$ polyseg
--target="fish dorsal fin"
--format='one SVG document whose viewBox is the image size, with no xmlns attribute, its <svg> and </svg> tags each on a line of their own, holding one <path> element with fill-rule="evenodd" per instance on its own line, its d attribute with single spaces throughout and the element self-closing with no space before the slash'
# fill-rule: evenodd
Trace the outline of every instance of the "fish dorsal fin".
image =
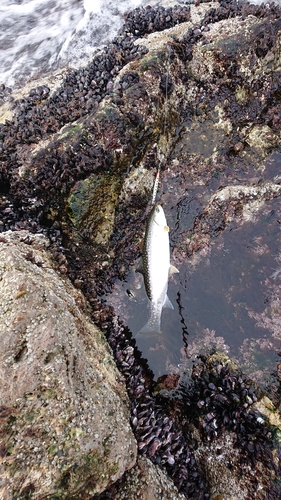
<svg viewBox="0 0 281 500">
<path fill-rule="evenodd" d="M 166 294 L 165 300 L 163 306 L 163 308 L 168 308 L 173 310 L 174 308 L 174 307 L 167 295 Z"/>
<path fill-rule="evenodd" d="M 175 266 L 171 265 L 170 264 L 169 270 L 169 274 L 172 274 L 179 273 L 179 271 Z"/>
</svg>

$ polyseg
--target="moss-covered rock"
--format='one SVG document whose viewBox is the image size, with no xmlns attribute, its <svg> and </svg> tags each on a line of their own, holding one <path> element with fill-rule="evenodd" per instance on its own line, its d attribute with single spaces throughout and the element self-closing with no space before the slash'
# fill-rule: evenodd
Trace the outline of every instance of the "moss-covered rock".
<svg viewBox="0 0 281 500">
<path fill-rule="evenodd" d="M 73 189 L 68 199 L 68 211 L 69 217 L 76 231 L 82 234 L 86 233 L 89 241 L 93 241 L 99 244 L 106 244 L 113 232 L 115 208 L 120 190 L 121 179 L 116 176 L 110 175 L 96 175 L 94 174 L 86 179 L 78 182 Z"/>
</svg>

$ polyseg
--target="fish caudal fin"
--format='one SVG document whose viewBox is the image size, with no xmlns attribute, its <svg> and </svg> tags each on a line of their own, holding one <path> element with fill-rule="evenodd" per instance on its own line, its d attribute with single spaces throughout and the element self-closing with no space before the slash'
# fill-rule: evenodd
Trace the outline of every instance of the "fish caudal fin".
<svg viewBox="0 0 281 500">
<path fill-rule="evenodd" d="M 142 334 L 160 334 L 161 332 L 161 326 L 160 321 L 157 321 L 150 319 L 148 321 L 141 329 L 138 333 L 137 335 Z"/>
<path fill-rule="evenodd" d="M 161 314 L 162 308 L 168 308 L 173 310 L 174 308 L 166 293 L 165 300 L 163 306 L 159 308 L 155 312 L 154 310 L 150 310 L 150 316 L 148 322 L 142 328 L 138 333 L 137 335 L 142 334 L 161 334 Z"/>
</svg>

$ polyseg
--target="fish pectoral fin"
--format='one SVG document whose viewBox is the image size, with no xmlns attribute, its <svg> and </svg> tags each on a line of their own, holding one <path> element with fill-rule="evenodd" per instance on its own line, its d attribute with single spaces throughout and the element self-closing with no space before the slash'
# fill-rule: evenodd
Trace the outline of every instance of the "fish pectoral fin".
<svg viewBox="0 0 281 500">
<path fill-rule="evenodd" d="M 171 265 L 170 264 L 169 270 L 169 274 L 172 274 L 179 273 L 179 271 L 175 266 Z"/>
<path fill-rule="evenodd" d="M 169 226 L 165 225 L 167 226 L 164 226 L 164 232 L 169 232 Z"/>
<path fill-rule="evenodd" d="M 166 294 L 165 300 L 163 306 L 163 308 L 168 308 L 174 310 L 174 307 L 167 295 Z"/>
</svg>

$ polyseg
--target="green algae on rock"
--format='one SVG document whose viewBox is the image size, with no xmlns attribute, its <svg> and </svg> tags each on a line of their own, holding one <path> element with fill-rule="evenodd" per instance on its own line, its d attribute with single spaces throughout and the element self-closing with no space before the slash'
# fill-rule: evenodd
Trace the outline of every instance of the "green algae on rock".
<svg viewBox="0 0 281 500">
<path fill-rule="evenodd" d="M 93 241 L 98 244 L 107 244 L 113 231 L 114 222 L 115 208 L 120 190 L 121 184 L 121 179 L 116 176 L 110 175 L 97 175 L 93 174 L 86 179 L 78 182 L 72 190 L 67 202 L 67 209 L 70 220 L 77 231 L 82 235 L 86 230 L 89 241 Z"/>
</svg>

